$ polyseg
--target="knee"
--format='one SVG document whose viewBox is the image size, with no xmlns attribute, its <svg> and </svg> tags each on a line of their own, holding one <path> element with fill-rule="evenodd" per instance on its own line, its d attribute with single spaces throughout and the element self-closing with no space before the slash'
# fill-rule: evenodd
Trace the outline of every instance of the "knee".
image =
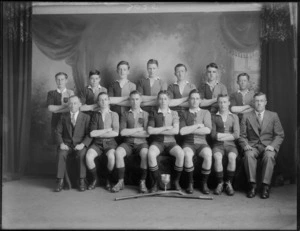
<svg viewBox="0 0 300 231">
<path fill-rule="evenodd" d="M 114 152 L 110 152 L 108 153 L 107 154 L 108 162 L 113 162 L 115 159 L 115 153 Z"/>
<path fill-rule="evenodd" d="M 185 151 L 184 154 L 184 160 L 187 162 L 191 162 L 193 158 L 193 153 L 191 152 Z"/>
<path fill-rule="evenodd" d="M 147 159 L 148 155 L 148 151 L 149 150 L 145 149 L 146 150 L 142 149 L 139 154 L 141 159 Z"/>
<path fill-rule="evenodd" d="M 234 163 L 236 159 L 236 156 L 238 156 L 234 153 L 230 152 L 228 155 L 228 159 L 229 163 Z"/>
<path fill-rule="evenodd" d="M 222 157 L 223 157 L 221 153 L 217 152 L 218 153 L 214 153 L 213 157 L 214 157 L 215 162 L 220 163 L 222 162 Z"/>
<path fill-rule="evenodd" d="M 211 161 L 212 159 L 212 153 L 210 149 L 208 149 L 204 151 L 203 152 L 202 156 L 205 161 Z"/>
<path fill-rule="evenodd" d="M 93 150 L 88 150 L 88 152 L 86 154 L 86 161 L 89 162 L 93 161 L 95 158 L 95 154 Z"/>
<path fill-rule="evenodd" d="M 264 153 L 263 159 L 271 160 L 275 160 L 275 152 L 267 151 Z"/>
<path fill-rule="evenodd" d="M 147 154 L 149 160 L 155 159 L 157 155 L 157 154 L 156 150 L 150 147 Z"/>
<path fill-rule="evenodd" d="M 58 155 L 59 158 L 65 158 L 63 159 L 67 158 L 68 152 L 67 151 L 59 150 Z"/>
<path fill-rule="evenodd" d="M 254 158 L 255 157 L 253 152 L 251 151 L 248 151 L 244 152 L 244 157 L 247 158 Z"/>
<path fill-rule="evenodd" d="M 115 152 L 115 155 L 116 159 L 123 159 L 125 157 L 126 153 L 125 153 L 124 149 L 122 149 L 118 148 Z"/>
</svg>

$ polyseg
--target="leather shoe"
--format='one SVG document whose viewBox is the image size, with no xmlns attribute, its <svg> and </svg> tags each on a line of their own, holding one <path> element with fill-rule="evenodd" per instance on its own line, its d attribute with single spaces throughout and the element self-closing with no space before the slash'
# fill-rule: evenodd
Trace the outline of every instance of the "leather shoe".
<svg viewBox="0 0 300 231">
<path fill-rule="evenodd" d="M 269 186 L 268 185 L 264 185 L 262 191 L 261 197 L 262 199 L 266 199 L 269 198 Z"/>
<path fill-rule="evenodd" d="M 111 191 L 112 188 L 111 183 L 109 179 L 107 179 L 106 182 L 105 189 L 109 191 Z"/>
<path fill-rule="evenodd" d="M 140 180 L 139 189 L 140 193 L 147 193 L 147 189 L 145 180 Z"/>
<path fill-rule="evenodd" d="M 97 178 L 96 180 L 95 178 L 89 186 L 88 185 L 88 190 L 92 190 L 95 189 L 96 186 L 98 182 Z"/>
<path fill-rule="evenodd" d="M 157 183 L 155 183 L 150 190 L 150 193 L 154 193 L 158 191 L 158 188 Z"/>
<path fill-rule="evenodd" d="M 210 191 L 206 182 L 202 182 L 204 183 L 201 183 L 200 190 L 203 194 L 210 194 Z"/>
<path fill-rule="evenodd" d="M 86 189 L 85 179 L 83 178 L 81 178 L 79 182 L 79 191 L 85 191 Z"/>
<path fill-rule="evenodd" d="M 256 196 L 256 187 L 253 185 L 251 185 L 250 189 L 247 193 L 247 197 L 250 198 L 252 198 Z"/>
<path fill-rule="evenodd" d="M 188 188 L 187 187 L 186 191 L 188 194 L 192 194 L 194 190 L 193 185 L 193 183 L 189 183 Z"/>
<path fill-rule="evenodd" d="M 228 182 L 225 182 L 225 190 L 228 196 L 233 196 L 235 192 L 234 191 L 234 190 L 230 181 L 226 181 Z"/>
<path fill-rule="evenodd" d="M 124 181 L 118 181 L 118 182 L 115 186 L 111 188 L 111 192 L 119 192 L 119 191 L 124 189 Z"/>
<path fill-rule="evenodd" d="M 58 178 L 57 184 L 55 190 L 55 192 L 59 192 L 62 191 L 62 190 L 64 186 L 64 181 L 61 177 L 59 180 Z"/>
<path fill-rule="evenodd" d="M 179 183 L 179 180 L 175 180 L 174 183 L 174 187 L 176 191 L 181 191 L 182 190 Z"/>
</svg>

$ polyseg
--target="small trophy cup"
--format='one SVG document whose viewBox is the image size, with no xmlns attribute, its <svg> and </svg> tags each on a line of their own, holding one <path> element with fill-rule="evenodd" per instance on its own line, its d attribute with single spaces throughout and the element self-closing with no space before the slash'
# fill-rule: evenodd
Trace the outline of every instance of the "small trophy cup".
<svg viewBox="0 0 300 231">
<path fill-rule="evenodd" d="M 167 185 L 170 181 L 170 174 L 161 174 L 161 180 L 164 185 L 164 191 L 166 191 Z"/>
</svg>

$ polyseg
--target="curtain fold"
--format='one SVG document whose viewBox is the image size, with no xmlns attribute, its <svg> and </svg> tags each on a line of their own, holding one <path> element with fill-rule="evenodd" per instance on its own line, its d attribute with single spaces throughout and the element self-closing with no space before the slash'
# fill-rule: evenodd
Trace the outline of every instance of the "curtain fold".
<svg viewBox="0 0 300 231">
<path fill-rule="evenodd" d="M 50 17 L 46 15 L 35 15 L 32 20 L 32 33 L 34 41 L 38 47 L 45 55 L 51 59 L 56 60 L 65 60 L 66 63 L 72 67 L 73 76 L 77 91 L 83 91 L 85 84 L 84 78 L 87 74 L 82 71 L 86 69 L 81 67 L 85 65 L 85 59 L 78 61 L 80 58 L 79 50 L 81 45 L 81 36 L 85 27 L 85 21 L 79 18 L 68 15 L 54 15 Z"/>
<path fill-rule="evenodd" d="M 296 49 L 293 36 L 294 30 L 290 22 L 288 3 L 269 3 L 264 6 L 262 13 L 262 32 L 261 36 L 262 40 L 261 45 L 261 91 L 266 93 L 268 101 L 267 108 L 278 113 L 285 132 L 285 138 L 280 150 L 277 163 L 279 168 L 279 172 L 288 178 L 294 178 L 296 174 L 296 146 L 297 142 L 296 138 L 297 126 L 297 79 L 295 61 L 294 63 Z"/>
<path fill-rule="evenodd" d="M 31 74 L 32 52 L 31 25 L 32 7 L 30 2 L 6 2 L 2 4 L 3 34 L 3 103 L 3 150 L 3 179 L 18 179 L 24 172 L 28 158 L 29 150 L 29 140 L 31 116 L 31 109 L 30 105 L 31 99 Z"/>
</svg>

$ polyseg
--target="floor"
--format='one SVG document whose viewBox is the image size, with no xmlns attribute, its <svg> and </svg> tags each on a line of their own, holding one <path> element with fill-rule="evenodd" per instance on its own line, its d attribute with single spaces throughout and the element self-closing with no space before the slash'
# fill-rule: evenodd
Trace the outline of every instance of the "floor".
<svg viewBox="0 0 300 231">
<path fill-rule="evenodd" d="M 297 203 L 297 187 L 295 183 L 273 188 L 269 199 L 264 200 L 257 196 L 252 199 L 247 198 L 243 192 L 237 192 L 232 198 L 224 194 L 218 196 L 213 195 L 213 200 L 186 199 L 178 198 L 152 197 L 115 201 L 116 197 L 136 194 L 137 186 L 128 186 L 122 191 L 118 193 L 110 193 L 99 187 L 91 191 L 80 192 L 75 189 L 58 193 L 53 192 L 56 180 L 48 178 L 44 179 L 40 178 L 27 177 L 17 181 L 3 182 L 2 197 L 2 228 L 7 229 L 120 229 L 226 229 L 242 229 L 295 230 L 297 221 L 296 211 Z M 194 196 L 203 195 L 195 189 Z"/>
</svg>

